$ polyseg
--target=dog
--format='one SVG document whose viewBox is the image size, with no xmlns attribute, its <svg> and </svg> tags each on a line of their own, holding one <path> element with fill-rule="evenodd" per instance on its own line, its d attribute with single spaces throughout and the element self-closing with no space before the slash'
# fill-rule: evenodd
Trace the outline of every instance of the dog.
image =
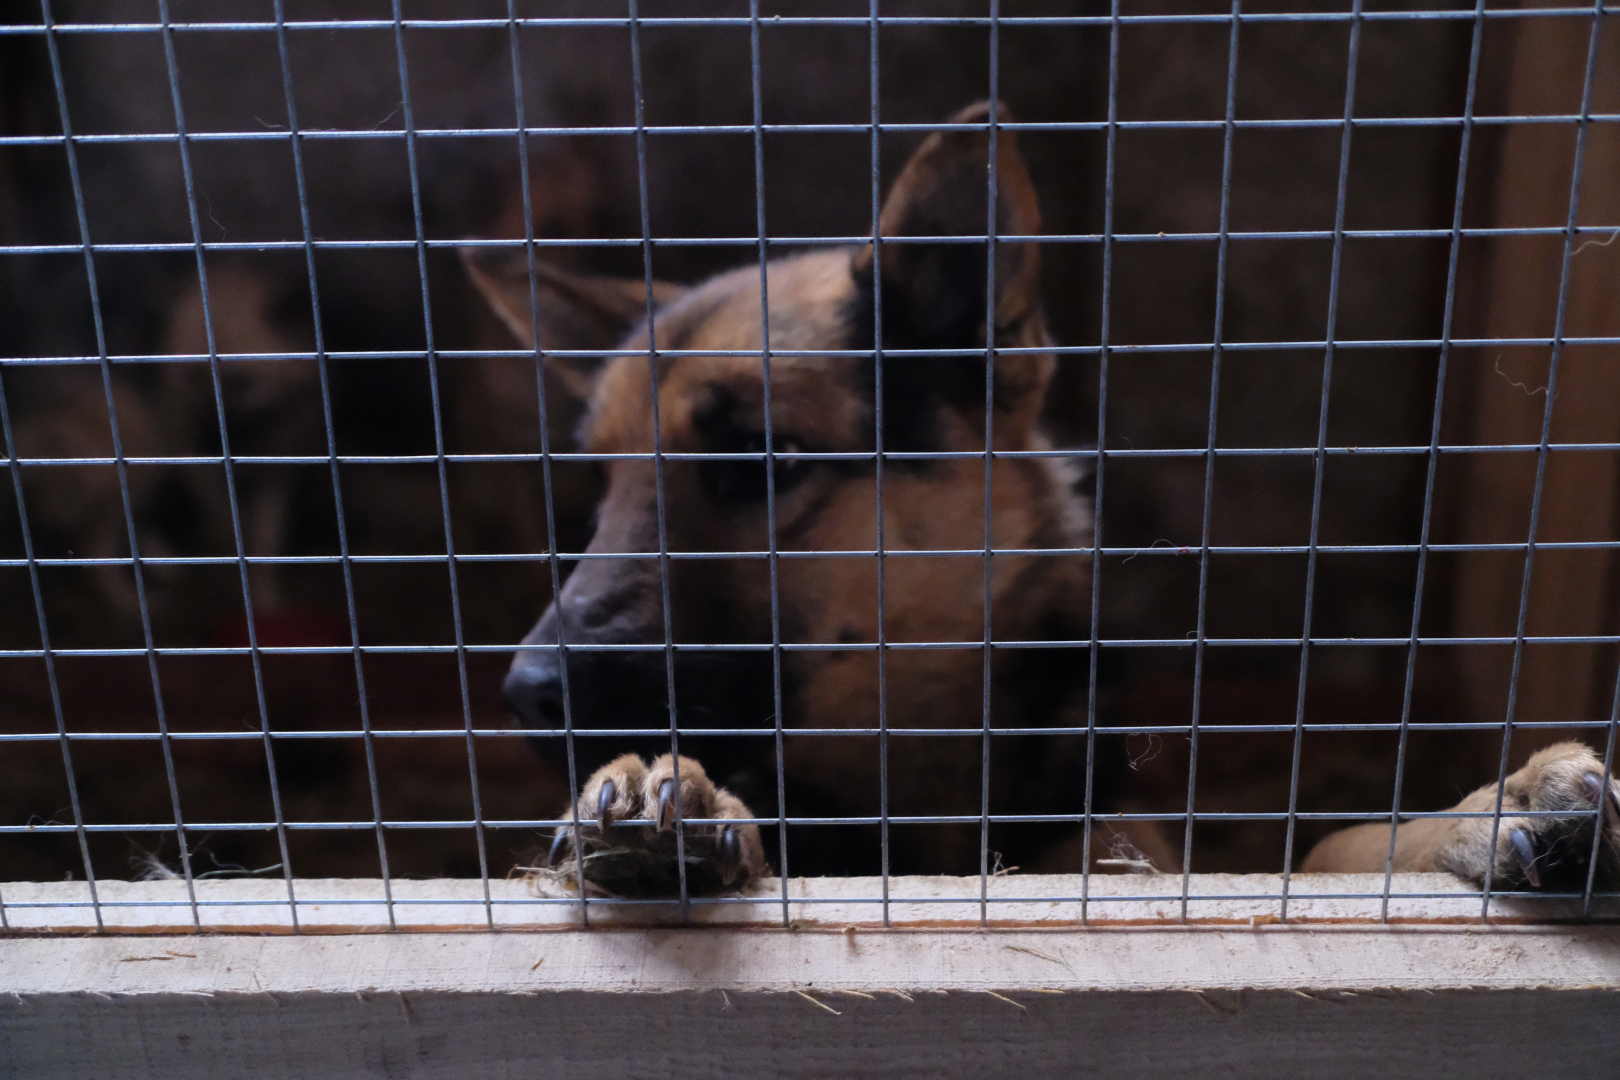
<svg viewBox="0 0 1620 1080">
<path fill-rule="evenodd" d="M 136 623 L 140 603 L 130 568 L 110 562 L 130 554 L 123 496 L 127 494 L 143 558 L 234 551 L 231 505 L 217 473 L 194 466 L 144 463 L 128 467 L 123 484 L 112 465 L 74 466 L 57 482 L 35 484 L 29 503 L 32 524 L 50 552 L 102 560 L 67 596 L 70 624 Z M 116 369 L 107 388 L 95 368 L 74 369 L 50 385 L 35 408 L 16 425 L 19 453 L 67 460 L 113 456 L 111 420 L 117 420 L 120 448 L 128 458 L 219 455 L 220 423 L 209 364 L 196 361 L 163 363 L 136 374 Z M 230 421 L 233 454 L 306 454 L 323 443 L 314 364 L 270 360 L 229 363 L 220 367 L 220 391 Z M 213 343 L 218 353 L 276 354 L 310 349 L 308 328 L 283 313 L 288 305 L 272 281 L 242 264 L 224 263 L 210 274 Z M 249 555 L 286 555 L 295 520 L 295 475 L 284 466 L 239 467 L 235 476 L 242 537 Z M 163 353 L 207 357 L 211 343 L 200 284 L 194 277 L 171 296 L 161 343 Z M 176 589 L 176 567 L 159 563 L 142 566 L 150 587 L 146 603 L 161 617 L 173 619 L 177 591 L 192 606 L 210 607 L 218 593 Z M 284 591 L 271 567 L 254 567 L 253 592 L 263 610 L 278 608 Z M 224 584 L 227 604 L 235 590 Z"/>
<path fill-rule="evenodd" d="M 1099 825 L 1089 844 L 1074 821 L 1115 804 L 1128 772 L 1101 738 L 1087 739 L 1089 650 L 1051 644 L 1089 638 L 1091 507 L 1081 470 L 1050 450 L 1040 419 L 1055 364 L 1043 313 L 1037 244 L 949 242 L 987 231 L 993 175 L 995 235 L 1021 237 L 1040 232 L 1037 198 L 1013 131 L 987 129 L 1008 113 L 979 103 L 950 119 L 977 128 L 932 133 L 902 168 L 879 212 L 879 244 L 816 250 L 771 260 L 764 273 L 754 263 L 690 287 L 572 275 L 518 253 L 469 248 L 463 253 L 477 286 L 526 347 L 620 352 L 604 360 L 551 359 L 585 402 L 578 443 L 603 460 L 605 490 L 589 547 L 512 661 L 502 692 L 549 760 L 586 778 L 550 849 L 553 866 L 582 866 L 589 886 L 618 895 L 666 895 L 678 887 L 677 832 L 691 892 L 732 888 L 772 870 L 756 817 L 855 817 L 858 825 L 793 827 L 772 846 L 779 873 L 982 873 L 996 857 L 1027 871 L 1074 872 L 1125 844 L 1163 870 L 1180 859 L 1148 823 Z M 1589 747 L 1568 742 L 1539 752 L 1505 784 L 1499 830 L 1485 817 L 1403 822 L 1394 843 L 1395 870 L 1444 870 L 1507 887 L 1583 880 L 1597 820 L 1602 875 L 1620 871 L 1620 794 Z M 1390 846 L 1390 827 L 1375 822 L 1329 835 L 1304 860 L 1309 871 L 1383 871 Z M 1494 809 L 1494 783 L 1465 798 L 1457 810 Z M 1068 816 L 1065 822 L 980 823 L 984 815 Z M 767 424 L 763 316 L 768 315 L 770 368 Z M 886 556 L 813 557 L 816 552 L 875 553 L 881 529 Z M 771 549 L 779 560 L 722 555 Z M 874 457 L 882 440 L 881 508 Z M 1017 646 L 985 651 L 985 636 Z M 1527 809 L 1572 815 L 1516 817 Z"/>
</svg>

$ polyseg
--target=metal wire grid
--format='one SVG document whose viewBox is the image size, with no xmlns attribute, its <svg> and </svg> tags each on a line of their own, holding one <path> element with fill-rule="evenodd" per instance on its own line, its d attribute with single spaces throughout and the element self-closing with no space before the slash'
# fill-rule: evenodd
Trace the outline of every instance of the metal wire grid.
<svg viewBox="0 0 1620 1080">
<path fill-rule="evenodd" d="M 1564 335 L 1571 260 L 1582 237 L 1607 238 L 1617 229 L 1576 225 L 1589 126 L 1620 119 L 1590 110 L 1606 6 L 1493 10 L 1478 0 L 1471 11 L 1369 12 L 1356 0 L 1349 12 L 1248 13 L 1234 0 L 1230 14 L 1124 15 L 1115 0 L 1107 17 L 1002 17 L 997 0 L 978 18 L 882 16 L 873 0 L 867 17 L 771 17 L 771 26 L 832 25 L 867 27 L 870 41 L 870 122 L 856 125 L 765 124 L 761 113 L 759 0 L 746 18 L 643 18 L 632 0 L 624 17 L 519 19 L 510 0 L 506 19 L 405 19 L 396 0 L 392 20 L 287 20 L 280 0 L 274 22 L 173 22 L 163 0 L 158 23 L 58 24 L 45 0 L 39 25 L 0 25 L 0 33 L 44 36 L 63 135 L 0 137 L 0 145 L 60 145 L 67 156 L 81 243 L 0 246 L 0 255 L 83 254 L 98 354 L 0 359 L 0 367 L 95 364 L 101 373 L 115 452 L 111 458 L 21 458 L 0 382 L 0 422 L 22 528 L 25 558 L 0 561 L 29 571 L 42 647 L 0 651 L 0 658 L 39 658 L 46 667 L 56 732 L 0 734 L 0 744 L 55 740 L 61 749 L 75 823 L 0 827 L 0 833 L 74 833 L 91 899 L 98 929 L 106 906 L 187 906 L 194 928 L 211 902 L 197 896 L 186 831 L 276 831 L 288 900 L 248 902 L 285 907 L 296 930 L 300 905 L 373 903 L 298 896 L 286 842 L 290 830 L 371 830 L 376 837 L 389 923 L 398 905 L 447 902 L 393 896 L 386 839 L 389 830 L 473 828 L 477 841 L 486 923 L 493 929 L 495 904 L 577 904 L 585 921 L 591 904 L 633 904 L 653 901 L 491 898 L 486 829 L 578 826 L 577 808 L 569 819 L 486 820 L 480 801 L 473 737 L 532 737 L 532 733 L 473 727 L 466 662 L 468 652 L 510 652 L 514 645 L 470 645 L 461 632 L 458 563 L 544 560 L 558 593 L 563 559 L 655 557 L 660 563 L 665 639 L 661 645 L 554 645 L 566 651 L 657 651 L 665 656 L 669 727 L 593 730 L 590 735 L 667 735 L 676 753 L 681 734 L 771 738 L 775 749 L 779 816 L 754 823 L 778 826 L 783 920 L 789 918 L 787 825 L 877 824 L 882 838 L 881 906 L 886 924 L 890 902 L 977 902 L 981 924 L 989 920 L 988 829 L 992 822 L 1065 822 L 1085 826 L 1080 906 L 1159 897 L 1093 896 L 1089 885 L 1097 672 L 1100 648 L 1193 648 L 1194 692 L 1189 725 L 1108 726 L 1109 733 L 1185 734 L 1191 739 L 1186 812 L 1125 814 L 1126 819 L 1185 823 L 1180 911 L 1196 900 L 1190 869 L 1194 821 L 1284 821 L 1287 829 L 1281 893 L 1246 898 L 1276 900 L 1285 921 L 1290 900 L 1319 898 L 1293 890 L 1290 871 L 1298 821 L 1390 822 L 1390 855 L 1381 892 L 1331 896 L 1389 900 L 1423 895 L 1391 891 L 1395 825 L 1402 818 L 1486 816 L 1500 829 L 1501 794 L 1492 813 L 1411 812 L 1399 804 L 1410 732 L 1428 730 L 1501 730 L 1499 784 L 1506 775 L 1511 735 L 1518 727 L 1604 730 L 1605 782 L 1612 769 L 1620 709 L 1620 681 L 1607 721 L 1540 723 L 1514 716 L 1525 644 L 1620 643 L 1618 635 L 1530 635 L 1525 626 L 1536 550 L 1616 549 L 1620 541 L 1541 542 L 1537 535 L 1547 459 L 1553 451 L 1620 450 L 1615 443 L 1554 443 L 1550 437 L 1559 359 L 1565 345 L 1617 345 L 1620 338 Z M 766 432 L 763 453 L 689 454 L 662 452 L 656 434 L 652 454 L 553 453 L 540 378 L 540 454 L 449 454 L 443 446 L 438 359 L 532 356 L 538 375 L 548 358 L 645 355 L 656 387 L 658 357 L 688 355 L 650 342 L 646 350 L 438 350 L 434 345 L 426 259 L 429 248 L 453 245 L 425 238 L 416 147 L 422 138 L 515 138 L 519 149 L 533 318 L 540 316 L 533 275 L 536 252 L 550 244 L 640 247 L 652 320 L 652 249 L 675 244 L 754 246 L 763 298 L 771 247 L 812 243 L 905 243 L 877 235 L 776 239 L 765 230 L 763 135 L 800 130 L 870 134 L 873 222 L 881 205 L 879 138 L 886 131 L 983 130 L 986 125 L 886 124 L 879 119 L 878 31 L 905 25 L 980 25 L 990 31 L 990 99 L 996 99 L 1001 26 L 1106 27 L 1109 34 L 1108 112 L 1103 122 L 1019 123 L 990 120 L 990 212 L 985 234 L 927 240 L 988 244 L 987 302 L 994 307 L 996 242 L 1099 244 L 1103 261 L 1100 344 L 1032 350 L 986 346 L 986 452 L 894 452 L 882 447 L 884 356 L 981 355 L 980 351 L 883 349 L 881 304 L 874 305 L 876 349 L 816 353 L 875 357 L 877 443 L 873 453 L 778 452 L 771 435 L 771 357 L 805 354 L 772 348 L 766 305 L 761 353 L 763 371 Z M 991 452 L 996 356 L 1034 351 L 1099 357 L 1098 445 L 1103 446 L 1112 354 L 1211 353 L 1207 445 L 1193 449 Z M 1087 548 L 994 548 L 989 528 L 993 460 L 1041 455 L 1093 461 L 1096 518 L 1103 519 L 1105 464 L 1116 457 L 1196 458 L 1204 461 L 1202 536 L 1198 548 L 1104 547 L 1099 537 Z M 872 461 L 881 512 L 885 461 L 980 458 L 985 464 L 985 539 L 983 548 L 888 551 L 880 511 L 873 550 L 780 551 L 776 537 L 774 463 L 778 460 Z M 878 735 L 882 805 L 878 817 L 789 818 L 784 800 L 781 655 L 788 650 L 875 650 L 879 675 L 878 728 L 793 728 L 794 737 Z M 999 131 L 1101 131 L 1107 135 L 1103 233 L 996 236 L 994 144 Z M 641 237 L 551 241 L 534 237 L 528 179 L 528 139 L 555 134 L 634 135 L 637 152 Z M 651 235 L 646 168 L 648 136 L 720 132 L 753 135 L 757 236 L 669 240 Z M 519 29 L 558 26 L 628 27 L 636 108 L 635 127 L 538 128 L 525 124 Z M 1352 132 L 1380 126 L 1458 127 L 1462 136 L 1450 229 L 1352 230 L 1344 224 Z M 1124 234 L 1112 229 L 1118 131 L 1217 128 L 1223 133 L 1220 227 L 1216 233 Z M 643 121 L 640 29 L 672 25 L 745 26 L 751 31 L 752 125 L 652 126 Z M 1229 224 L 1234 132 L 1260 127 L 1338 129 L 1341 151 L 1332 231 L 1234 231 Z M 1574 124 L 1577 134 L 1566 224 L 1561 228 L 1463 228 L 1461 215 L 1475 127 L 1528 123 Z M 1344 239 L 1442 238 L 1450 241 L 1442 329 L 1438 340 L 1342 340 L 1336 335 L 1339 275 Z M 392 29 L 402 94 L 403 131 L 300 130 L 287 45 L 290 32 Z M 1470 21 L 1472 33 L 1463 115 L 1416 118 L 1364 118 L 1353 115 L 1361 31 L 1366 22 Z M 309 139 L 402 139 L 409 159 L 415 238 L 410 240 L 320 241 L 312 236 L 301 146 Z M 1347 22 L 1349 53 L 1342 118 L 1276 121 L 1238 120 L 1235 101 L 1241 27 L 1266 22 Z M 1217 242 L 1216 316 L 1209 343 L 1122 345 L 1109 341 L 1114 244 L 1209 241 Z M 1227 254 L 1231 240 L 1332 239 L 1328 326 L 1320 341 L 1231 342 L 1224 339 Z M 342 352 L 325 349 L 314 253 L 327 248 L 407 248 L 415 252 L 424 302 L 425 350 Z M 70 122 L 58 41 L 62 34 L 154 33 L 162 39 L 176 132 L 75 136 Z M 1194 23 L 1229 25 L 1225 115 L 1221 121 L 1126 121 L 1118 118 L 1119 38 L 1126 25 Z M 404 30 L 503 27 L 511 40 L 515 128 L 417 129 L 411 107 Z M 96 274 L 97 254 L 194 251 L 203 298 L 207 355 L 115 355 L 108 350 Z M 1563 242 L 1556 323 L 1551 338 L 1453 338 L 1460 243 L 1465 238 L 1558 235 Z M 220 354 L 208 308 L 207 252 L 303 250 L 317 335 L 314 353 Z M 96 244 L 90 234 L 76 152 L 78 144 L 173 141 L 180 152 L 193 242 Z M 287 132 L 187 132 L 173 35 L 195 31 L 274 32 L 289 120 Z M 1330 376 L 1337 349 L 1437 348 L 1440 362 L 1427 446 L 1336 447 L 1327 445 Z M 303 238 L 284 242 L 203 241 L 190 162 L 193 142 L 287 140 L 296 176 Z M 1491 19 L 1591 18 L 1581 109 L 1576 115 L 1476 115 L 1483 29 Z M 1540 440 L 1532 444 L 1448 445 L 1439 442 L 1447 364 L 1453 347 L 1537 345 L 1552 349 Z M 1315 447 L 1216 448 L 1217 405 L 1224 352 L 1320 348 L 1324 372 Z M 338 455 L 327 362 L 359 358 L 426 359 L 431 372 L 435 442 L 433 455 Z M 559 552 L 551 483 L 553 461 L 652 460 L 657 486 L 659 551 L 646 556 Z M 317 363 L 328 453 L 324 457 L 231 455 L 220 366 L 236 360 L 312 360 Z M 663 484 L 665 461 L 763 460 L 767 479 L 768 546 L 765 551 L 677 552 L 668 550 Z M 222 440 L 219 456 L 125 456 L 111 387 L 114 364 L 207 363 Z M 1417 544 L 1329 545 L 1318 542 L 1325 459 L 1347 455 L 1423 455 L 1427 464 L 1422 524 Z M 430 462 L 437 467 L 446 554 L 369 556 L 349 553 L 339 465 Z M 143 557 L 138 548 L 127 470 L 130 464 L 220 465 L 225 472 L 236 555 Z M 1210 542 L 1214 471 L 1217 457 L 1311 457 L 1314 469 L 1310 539 L 1306 545 L 1220 546 Z M 446 477 L 448 462 L 539 462 L 545 475 L 546 552 L 460 556 L 454 551 Z M 22 469 L 68 465 L 116 466 L 130 558 L 37 558 L 23 496 Z M 1466 453 L 1535 453 L 1536 467 L 1528 536 L 1523 543 L 1435 543 L 1429 538 L 1439 457 Z M 328 465 L 336 508 L 340 553 L 335 556 L 248 556 L 234 482 L 236 465 Z M 669 563 L 694 558 L 763 559 L 771 572 L 772 639 L 769 645 L 675 644 L 670 636 Z M 994 638 L 989 597 L 990 560 L 995 554 L 1091 555 L 1093 568 L 1089 638 L 1019 643 Z M 879 612 L 877 642 L 833 645 L 782 642 L 777 573 L 780 558 L 875 558 Z M 1322 637 L 1311 634 L 1317 557 L 1330 553 L 1414 553 L 1418 556 L 1411 631 L 1406 637 Z M 889 557 L 984 556 L 984 638 L 973 641 L 886 641 L 884 571 Z M 1192 639 L 1105 639 L 1099 633 L 1102 555 L 1192 556 L 1199 557 L 1197 629 Z M 1420 636 L 1423 586 L 1431 552 L 1524 552 L 1516 630 L 1512 636 Z M 1306 554 L 1304 629 L 1296 638 L 1214 638 L 1205 633 L 1211 555 Z M 444 563 L 450 579 L 455 640 L 453 645 L 360 646 L 352 568 L 363 563 Z M 1031 647 L 1086 649 L 1091 673 L 1084 728 L 990 728 L 990 662 L 993 651 Z M 40 582 L 40 567 L 129 565 L 139 594 L 144 648 L 53 649 Z M 171 648 L 154 641 L 142 567 L 232 565 L 238 567 L 249 637 L 247 647 Z M 1398 731 L 1394 805 L 1386 814 L 1298 810 L 1302 737 L 1306 731 Z M 992 736 L 1083 733 L 1088 750 L 1083 813 L 1064 815 L 991 815 L 987 796 Z M 884 659 L 894 649 L 979 649 L 984 661 L 983 720 L 978 729 L 896 729 L 888 724 Z M 678 725 L 674 678 L 676 651 L 771 651 L 776 715 L 772 730 L 740 731 Z M 338 564 L 342 566 L 351 646 L 263 646 L 254 634 L 250 565 Z M 466 739 L 474 819 L 394 822 L 382 816 L 374 741 L 452 735 Z M 177 741 L 260 739 L 269 771 L 274 822 L 187 823 L 181 811 L 172 745 Z M 1303 704 L 1313 646 L 1405 645 L 1407 658 L 1399 723 L 1307 724 Z M 979 815 L 890 815 L 888 808 L 888 739 L 954 732 L 980 734 L 983 798 Z M 1284 812 L 1197 812 L 1194 805 L 1199 734 L 1242 731 L 1293 734 L 1288 810 Z M 93 826 L 82 819 L 71 744 L 105 740 L 161 743 L 174 822 Z M 1214 725 L 1200 722 L 1204 660 L 1208 646 L 1298 646 L 1299 688 L 1292 725 Z M 1429 724 L 1411 719 L 1418 646 L 1512 644 L 1510 693 L 1503 723 Z M 275 740 L 359 738 L 364 744 L 372 809 L 370 821 L 286 822 L 274 764 Z M 261 662 L 264 654 L 351 654 L 360 691 L 361 731 L 271 732 Z M 243 654 L 252 658 L 260 724 L 257 732 L 173 732 L 167 727 L 158 656 Z M 463 724 L 458 730 L 374 729 L 365 694 L 365 656 L 391 653 L 452 653 L 457 657 Z M 157 712 L 155 733 L 68 732 L 55 662 L 58 656 L 145 656 Z M 978 823 L 981 862 L 977 900 L 891 897 L 889 827 L 895 824 Z M 188 893 L 185 901 L 103 901 L 98 894 L 87 839 L 92 832 L 173 832 Z M 570 791 L 579 791 L 566 663 L 561 666 Z M 689 897 L 681 862 L 681 905 L 755 903 L 738 897 Z M 1594 894 L 1596 835 L 1591 870 L 1579 898 L 1588 911 Z M 1488 875 L 1480 894 L 1482 918 L 1496 890 Z"/>
</svg>

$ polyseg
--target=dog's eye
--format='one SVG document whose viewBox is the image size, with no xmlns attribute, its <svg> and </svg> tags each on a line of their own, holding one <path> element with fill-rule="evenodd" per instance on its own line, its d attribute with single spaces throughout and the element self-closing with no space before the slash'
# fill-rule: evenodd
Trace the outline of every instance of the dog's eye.
<svg viewBox="0 0 1620 1080">
<path fill-rule="evenodd" d="M 768 493 L 764 460 L 721 460 L 704 462 L 701 471 L 704 487 L 713 498 L 734 503 L 765 502 Z M 800 441 L 790 436 L 776 435 L 772 440 L 774 454 L 787 456 L 775 458 L 775 487 L 778 497 L 810 472 L 810 463 L 795 457 L 804 450 Z M 725 448 L 724 452 L 762 454 L 766 445 L 763 433 L 749 433 L 736 440 L 734 446 Z"/>
</svg>

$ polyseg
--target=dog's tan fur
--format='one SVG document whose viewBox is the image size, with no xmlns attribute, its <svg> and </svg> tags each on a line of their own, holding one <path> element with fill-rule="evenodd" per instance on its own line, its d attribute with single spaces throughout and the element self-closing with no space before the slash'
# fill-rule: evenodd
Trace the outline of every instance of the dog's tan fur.
<svg viewBox="0 0 1620 1080">
<path fill-rule="evenodd" d="M 882 400 L 886 450 L 983 453 L 986 427 L 983 359 L 962 378 L 962 360 L 892 358 L 884 376 L 911 388 L 916 399 L 874 392 L 871 360 L 813 354 L 858 348 L 871 323 L 872 275 L 881 274 L 886 347 L 1039 349 L 1049 344 L 1041 309 L 1037 245 L 1004 241 L 996 246 L 994 315 L 986 328 L 985 248 L 899 241 L 984 232 L 989 141 L 983 131 L 933 134 L 897 178 L 880 215 L 883 246 L 819 250 L 768 264 L 769 347 L 770 361 L 771 428 L 776 452 L 873 452 Z M 618 348 L 630 353 L 601 363 L 561 362 L 590 401 L 580 432 L 584 449 L 600 455 L 763 450 L 765 425 L 760 267 L 746 266 L 685 290 L 659 283 L 650 332 L 642 283 L 582 278 L 539 264 L 532 285 L 527 260 L 468 254 L 475 280 L 523 340 L 535 341 L 531 303 L 541 311 L 541 347 Z M 761 552 L 769 546 L 763 465 L 662 462 L 663 542 L 671 552 Z M 661 644 L 665 636 L 658 559 L 583 560 L 526 644 Z M 986 542 L 983 457 L 887 463 L 881 506 L 886 550 L 982 549 Z M 780 551 L 871 551 L 876 546 L 878 494 L 872 465 L 789 459 L 776 462 L 775 540 Z M 775 588 L 783 642 L 851 646 L 878 641 L 877 561 L 871 557 L 781 558 Z M 670 560 L 667 585 L 674 643 L 770 643 L 772 602 L 768 565 L 760 559 Z M 980 641 L 986 617 L 982 555 L 887 559 L 884 597 L 888 643 Z M 995 549 L 1082 548 L 1091 542 L 1090 509 L 1068 464 L 1040 457 L 995 459 L 991 472 L 990 539 Z M 1085 637 L 1090 605 L 1089 562 L 1082 556 L 995 555 L 990 570 L 990 621 L 998 641 L 1043 641 L 1063 621 Z M 889 727 L 978 729 L 983 717 L 983 651 L 974 648 L 888 651 L 883 662 Z M 789 651 L 782 655 L 784 727 L 875 729 L 879 723 L 879 662 L 872 650 Z M 886 777 L 889 814 L 978 816 L 984 804 L 980 738 L 890 738 Z M 874 737 L 786 737 L 782 765 L 790 800 L 826 816 L 877 815 L 884 778 Z M 992 746 L 988 798 L 992 813 L 1080 813 L 1086 791 L 1084 739 L 1052 735 Z M 608 761 L 584 783 L 578 809 L 587 854 L 663 835 L 610 824 L 626 816 L 657 818 L 658 789 L 672 767 L 667 754 L 651 767 L 633 753 Z M 590 555 L 655 554 L 660 544 L 659 468 L 648 459 L 611 459 Z M 1087 652 L 1061 652 L 1061 693 L 1033 705 L 1014 649 L 994 653 L 989 711 L 995 727 L 1084 726 Z M 1046 352 L 1009 352 L 994 360 L 992 439 L 998 452 L 1047 448 L 1039 419 L 1055 361 Z M 575 727 L 665 727 L 662 653 L 570 655 L 570 673 L 595 663 L 610 690 L 639 663 L 652 697 L 593 716 L 589 682 L 573 690 Z M 1397 866 L 1481 875 L 1485 847 L 1477 823 L 1433 820 L 1403 827 Z M 975 873 L 983 857 L 977 824 L 916 828 L 892 845 L 896 868 Z M 1040 231 L 1035 195 L 1012 132 L 998 132 L 996 232 L 1026 236 Z M 1387 826 L 1337 833 L 1310 855 L 1310 870 L 1382 870 Z M 537 726 L 561 673 L 538 651 L 518 654 L 506 689 L 517 713 Z M 738 829 L 743 871 L 767 870 L 756 827 L 710 825 L 689 834 L 729 883 L 739 872 L 721 840 Z M 751 817 L 745 802 L 711 783 L 693 759 L 681 760 L 684 815 Z M 1081 845 L 1072 826 L 1020 851 L 1026 869 L 1080 870 Z M 1538 758 L 1509 788 L 1531 806 L 1556 772 Z M 1123 837 L 1166 870 L 1177 858 L 1151 829 L 1132 828 Z M 1591 753 L 1565 748 L 1560 759 L 1578 796 Z M 695 727 L 758 727 L 769 718 L 724 716 Z M 982 122 L 989 110 L 977 105 L 952 119 Z M 769 772 L 776 763 L 763 749 L 755 765 Z M 1105 856 L 1112 836 L 1092 848 Z"/>
</svg>

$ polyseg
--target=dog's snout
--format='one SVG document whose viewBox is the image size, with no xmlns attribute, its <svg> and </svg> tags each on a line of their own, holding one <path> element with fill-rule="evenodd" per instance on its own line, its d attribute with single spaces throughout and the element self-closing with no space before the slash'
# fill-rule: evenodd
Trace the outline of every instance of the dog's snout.
<svg viewBox="0 0 1620 1080">
<path fill-rule="evenodd" d="M 564 721 L 561 670 L 554 658 L 548 655 L 524 652 L 519 653 L 503 682 L 502 693 L 508 708 L 523 726 L 533 729 L 552 730 L 562 728 Z"/>
</svg>

